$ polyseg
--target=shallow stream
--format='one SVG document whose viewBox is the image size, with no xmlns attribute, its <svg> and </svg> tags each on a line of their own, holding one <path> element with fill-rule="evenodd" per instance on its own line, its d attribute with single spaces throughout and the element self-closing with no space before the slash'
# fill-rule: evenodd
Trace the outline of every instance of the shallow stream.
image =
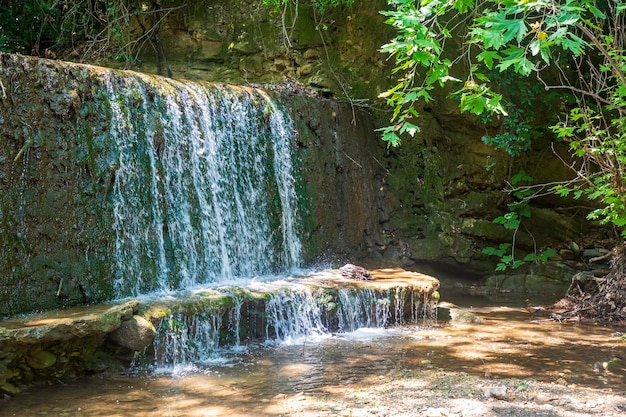
<svg viewBox="0 0 626 417">
<path fill-rule="evenodd" d="M 351 333 L 331 335 L 285 344 L 260 344 L 225 353 L 214 361 L 183 368 L 91 376 L 75 383 L 39 388 L 0 402 L 0 416 L 273 416 L 288 415 L 300 398 L 319 398 L 331 405 L 325 415 L 340 414 L 339 409 L 333 411 L 333 397 L 352 391 L 356 398 L 381 383 L 408 375 L 418 379 L 421 373 L 433 369 L 479 376 L 490 379 L 519 378 L 522 384 L 530 380 L 550 382 L 583 388 L 609 388 L 614 392 L 626 392 L 625 372 L 626 348 L 614 334 L 622 329 L 590 325 L 564 324 L 534 316 L 519 305 L 527 301 L 517 298 L 498 300 L 510 306 L 496 306 L 484 297 L 470 295 L 460 286 L 455 290 L 449 287 L 450 301 L 478 315 L 482 320 L 478 323 L 440 321 L 422 326 L 382 329 L 361 329 Z M 442 295 L 451 283 L 442 280 Z M 613 360 L 610 370 L 604 369 Z M 298 406 L 306 407 L 303 400 Z"/>
</svg>

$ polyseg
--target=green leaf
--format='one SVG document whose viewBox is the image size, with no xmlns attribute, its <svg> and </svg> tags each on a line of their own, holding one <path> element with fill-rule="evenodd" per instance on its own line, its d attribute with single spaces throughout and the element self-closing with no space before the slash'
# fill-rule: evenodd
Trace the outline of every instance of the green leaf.
<svg viewBox="0 0 626 417">
<path fill-rule="evenodd" d="M 524 56 L 520 59 L 520 61 L 515 64 L 515 71 L 520 74 L 526 76 L 527 76 L 534 71 L 535 67 L 535 65 L 529 60 Z"/>
<path fill-rule="evenodd" d="M 486 50 L 478 54 L 476 58 L 477 58 L 479 62 L 484 62 L 485 66 L 489 69 L 491 70 L 493 68 L 493 64 L 494 60 L 499 60 L 502 58 L 501 57 L 497 52 L 493 51 Z"/>
<path fill-rule="evenodd" d="M 470 33 L 470 36 L 473 41 L 477 43 L 482 43 L 485 49 L 493 49 L 497 50 L 506 44 L 504 38 L 500 32 L 490 30 L 486 30 L 481 28 L 473 28 Z"/>
<path fill-rule="evenodd" d="M 497 34 L 500 36 L 500 40 L 496 42 L 501 42 L 500 46 L 501 46 L 515 39 L 519 43 L 522 41 L 528 30 L 523 18 L 518 18 L 508 19 L 506 11 L 503 10 L 498 12 L 488 12 L 476 19 L 476 22 L 493 36 Z M 500 47 L 494 46 L 495 50 Z"/>
<path fill-rule="evenodd" d="M 537 39 L 532 42 L 528 46 L 533 56 L 535 56 L 540 53 L 541 47 L 541 41 L 538 39 Z"/>
<path fill-rule="evenodd" d="M 590 10 L 595 17 L 601 19 L 601 20 L 605 20 L 607 17 L 605 13 L 604 13 L 592 4 L 588 3 L 590 4 L 587 4 L 588 9 Z"/>
<path fill-rule="evenodd" d="M 487 76 L 483 74 L 478 72 L 474 72 L 473 75 L 475 78 L 479 80 L 484 82 L 488 82 L 490 81 L 488 77 Z"/>
<path fill-rule="evenodd" d="M 534 253 L 529 253 L 531 254 L 527 254 L 523 259 L 523 262 L 532 262 L 536 260 L 537 260 L 537 255 Z"/>
<path fill-rule="evenodd" d="M 474 4 L 473 0 L 455 0 L 454 4 L 454 8 L 460 13 L 463 14 L 470 10 L 474 8 Z"/>
<path fill-rule="evenodd" d="M 564 13 L 558 17 L 558 22 L 562 27 L 565 26 L 570 26 L 576 24 L 580 19 L 580 14 Z"/>
<path fill-rule="evenodd" d="M 401 141 L 399 137 L 395 132 L 394 126 L 390 126 L 382 128 L 376 130 L 382 133 L 382 140 L 386 142 L 388 146 L 392 146 L 395 147 L 399 145 Z"/>
<path fill-rule="evenodd" d="M 512 230 L 518 228 L 521 222 L 516 212 L 509 212 L 502 216 L 496 217 L 492 222 L 496 224 L 501 224 L 507 229 Z"/>
<path fill-rule="evenodd" d="M 549 258 L 551 258 L 557 255 L 556 249 L 552 248 L 548 248 L 550 249 L 547 249 L 540 254 L 539 259 L 540 260 L 543 262 L 545 262 L 549 260 Z"/>
<path fill-rule="evenodd" d="M 420 131 L 419 127 L 409 122 L 405 121 L 404 121 L 399 131 L 400 134 L 407 133 L 411 136 L 413 137 L 416 133 Z"/>
<path fill-rule="evenodd" d="M 526 206 L 519 210 L 519 215 L 522 217 L 530 218 L 531 217 L 531 213 L 530 209 Z"/>
<path fill-rule="evenodd" d="M 550 49 L 544 44 L 543 43 L 540 49 L 540 55 L 543 60 L 546 64 L 550 64 L 552 58 L 552 54 Z"/>
<path fill-rule="evenodd" d="M 524 54 L 524 49 L 519 47 L 511 47 L 502 52 L 505 54 L 503 58 L 497 67 L 500 73 L 512 66 L 518 65 L 522 58 Z"/>
<path fill-rule="evenodd" d="M 482 114 L 487 106 L 487 99 L 483 95 L 479 94 L 463 94 L 461 98 L 461 102 L 460 107 L 462 112 L 469 112 L 478 115 Z"/>
<path fill-rule="evenodd" d="M 557 42 L 562 48 L 566 50 L 570 50 L 575 56 L 579 56 L 583 53 L 584 49 L 587 45 L 587 44 L 584 40 L 570 32 L 568 32 L 566 37 L 562 38 Z"/>
<path fill-rule="evenodd" d="M 521 182 L 532 182 L 533 178 L 527 174 L 524 170 L 520 170 L 511 178 L 511 182 L 514 186 Z"/>
</svg>

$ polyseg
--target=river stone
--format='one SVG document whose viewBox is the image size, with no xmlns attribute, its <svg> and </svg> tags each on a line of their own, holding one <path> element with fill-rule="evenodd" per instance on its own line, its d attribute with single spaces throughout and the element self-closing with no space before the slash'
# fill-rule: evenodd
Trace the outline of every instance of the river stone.
<svg viewBox="0 0 626 417">
<path fill-rule="evenodd" d="M 320 51 L 316 49 L 307 49 L 303 54 L 303 58 L 307 61 L 314 61 L 319 59 L 320 57 Z"/>
<path fill-rule="evenodd" d="M 583 252 L 583 257 L 587 258 L 591 258 L 600 257 L 606 254 L 602 252 L 597 249 L 585 249 Z"/>
<path fill-rule="evenodd" d="M 481 323 L 482 319 L 478 316 L 472 312 L 467 310 L 462 309 L 451 303 L 447 302 L 442 302 L 437 305 L 437 317 L 445 320 L 449 319 L 449 320 L 458 322 L 475 323 Z"/>
<path fill-rule="evenodd" d="M 340 268 L 340 272 L 342 277 L 350 279 L 361 280 L 371 280 L 372 278 L 370 273 L 365 268 L 351 264 L 346 264 Z"/>
<path fill-rule="evenodd" d="M 153 324 L 149 321 L 138 315 L 134 315 L 128 320 L 122 322 L 119 328 L 111 334 L 111 339 L 121 346 L 136 351 L 141 351 L 152 343 L 156 335 L 156 330 Z"/>
<path fill-rule="evenodd" d="M 308 63 L 303 65 L 297 69 L 297 75 L 300 76 L 305 76 L 310 75 L 313 71 L 314 67 L 313 64 Z"/>
<path fill-rule="evenodd" d="M 29 367 L 33 369 L 43 369 L 51 367 L 55 364 L 57 359 L 55 355 L 47 351 L 41 350 L 31 354 L 26 360 Z"/>
</svg>

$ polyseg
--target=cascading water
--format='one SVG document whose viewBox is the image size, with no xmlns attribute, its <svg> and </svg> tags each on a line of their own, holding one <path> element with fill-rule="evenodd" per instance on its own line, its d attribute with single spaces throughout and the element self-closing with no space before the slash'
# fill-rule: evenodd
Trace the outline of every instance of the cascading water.
<svg viewBox="0 0 626 417">
<path fill-rule="evenodd" d="M 105 73 L 103 77 L 105 94 L 109 103 L 110 131 L 115 147 L 110 165 L 115 175 L 112 191 L 117 275 L 114 289 L 120 298 L 158 292 L 158 299 L 180 298 L 156 317 L 157 336 L 152 348 L 155 365 L 176 366 L 210 360 L 223 345 L 239 346 L 242 337 L 288 342 L 336 331 L 351 331 L 364 327 L 382 327 L 403 323 L 405 295 L 356 287 L 330 290 L 287 282 L 251 296 L 250 290 L 230 287 L 235 280 L 289 272 L 299 265 L 301 248 L 291 150 L 294 134 L 291 119 L 263 90 L 222 85 L 187 83 L 130 73 L 125 76 Z M 209 291 L 223 301 L 219 306 L 206 298 Z M 202 284 L 213 284 L 211 291 Z"/>
<path fill-rule="evenodd" d="M 328 332 L 329 327 L 326 313 L 329 307 L 328 302 L 322 291 L 303 287 L 299 288 L 290 288 L 273 293 L 267 302 L 265 308 L 267 320 L 266 330 L 267 338 L 271 335 L 278 340 L 289 343 L 300 338 L 315 335 L 320 335 Z"/>
<path fill-rule="evenodd" d="M 398 326 L 408 323 L 417 324 L 433 317 L 433 310 L 426 294 L 413 287 L 397 287 L 386 289 L 377 289 L 361 287 L 339 288 L 314 286 L 297 282 L 280 281 L 260 283 L 251 290 L 223 288 L 218 296 L 213 295 L 212 301 L 206 298 L 186 299 L 157 320 L 157 337 L 154 344 L 154 363 L 158 366 L 176 366 L 213 360 L 225 347 L 237 349 L 251 340 L 292 344 L 299 344 L 318 337 L 324 337 L 336 332 L 344 333 L 366 328 L 382 328 Z"/>
<path fill-rule="evenodd" d="M 292 154 L 294 128 L 288 115 L 263 90 L 224 85 L 183 82 L 133 73 L 120 74 L 104 72 L 102 76 L 103 88 L 98 94 L 109 104 L 103 107 L 110 122 L 109 131 L 89 133 L 114 144 L 106 156 L 113 178 L 111 191 L 116 263 L 115 293 L 119 298 L 152 293 L 154 302 L 166 302 L 166 306 L 152 318 L 157 328 L 157 336 L 151 350 L 156 365 L 169 367 L 201 362 L 212 358 L 225 346 L 239 346 L 243 339 L 295 341 L 336 331 L 349 332 L 364 327 L 384 327 L 405 323 L 407 300 L 423 296 L 424 292 L 339 286 L 327 288 L 297 282 L 285 277 L 282 283 L 261 281 L 266 288 L 233 288 L 233 282 L 255 283 L 254 278 L 292 272 L 299 266 L 301 255 L 300 230 Z M 409 320 L 419 320 L 412 309 Z"/>
<path fill-rule="evenodd" d="M 300 261 L 301 244 L 298 238 L 298 216 L 291 155 L 293 129 L 289 117 L 261 90 L 220 85 L 185 83 L 135 74 L 122 78 L 105 77 L 105 86 L 111 105 L 111 133 L 116 144 L 118 156 L 113 189 L 117 266 L 116 293 L 118 297 L 133 296 L 148 292 L 187 288 L 210 282 L 223 282 L 240 277 L 251 277 L 286 271 L 297 266 Z"/>
</svg>

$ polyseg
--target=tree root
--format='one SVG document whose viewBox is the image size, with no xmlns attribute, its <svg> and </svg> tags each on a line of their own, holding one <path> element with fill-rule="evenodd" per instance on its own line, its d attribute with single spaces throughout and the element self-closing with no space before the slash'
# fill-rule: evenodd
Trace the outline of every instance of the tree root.
<svg viewBox="0 0 626 417">
<path fill-rule="evenodd" d="M 561 321 L 578 321 L 583 320 L 609 322 L 620 322 L 626 320 L 626 244 L 622 243 L 613 249 L 610 273 L 603 277 L 595 277 L 592 273 L 582 272 L 572 276 L 572 282 L 565 297 L 547 309 L 552 314 L 552 318 Z"/>
</svg>

